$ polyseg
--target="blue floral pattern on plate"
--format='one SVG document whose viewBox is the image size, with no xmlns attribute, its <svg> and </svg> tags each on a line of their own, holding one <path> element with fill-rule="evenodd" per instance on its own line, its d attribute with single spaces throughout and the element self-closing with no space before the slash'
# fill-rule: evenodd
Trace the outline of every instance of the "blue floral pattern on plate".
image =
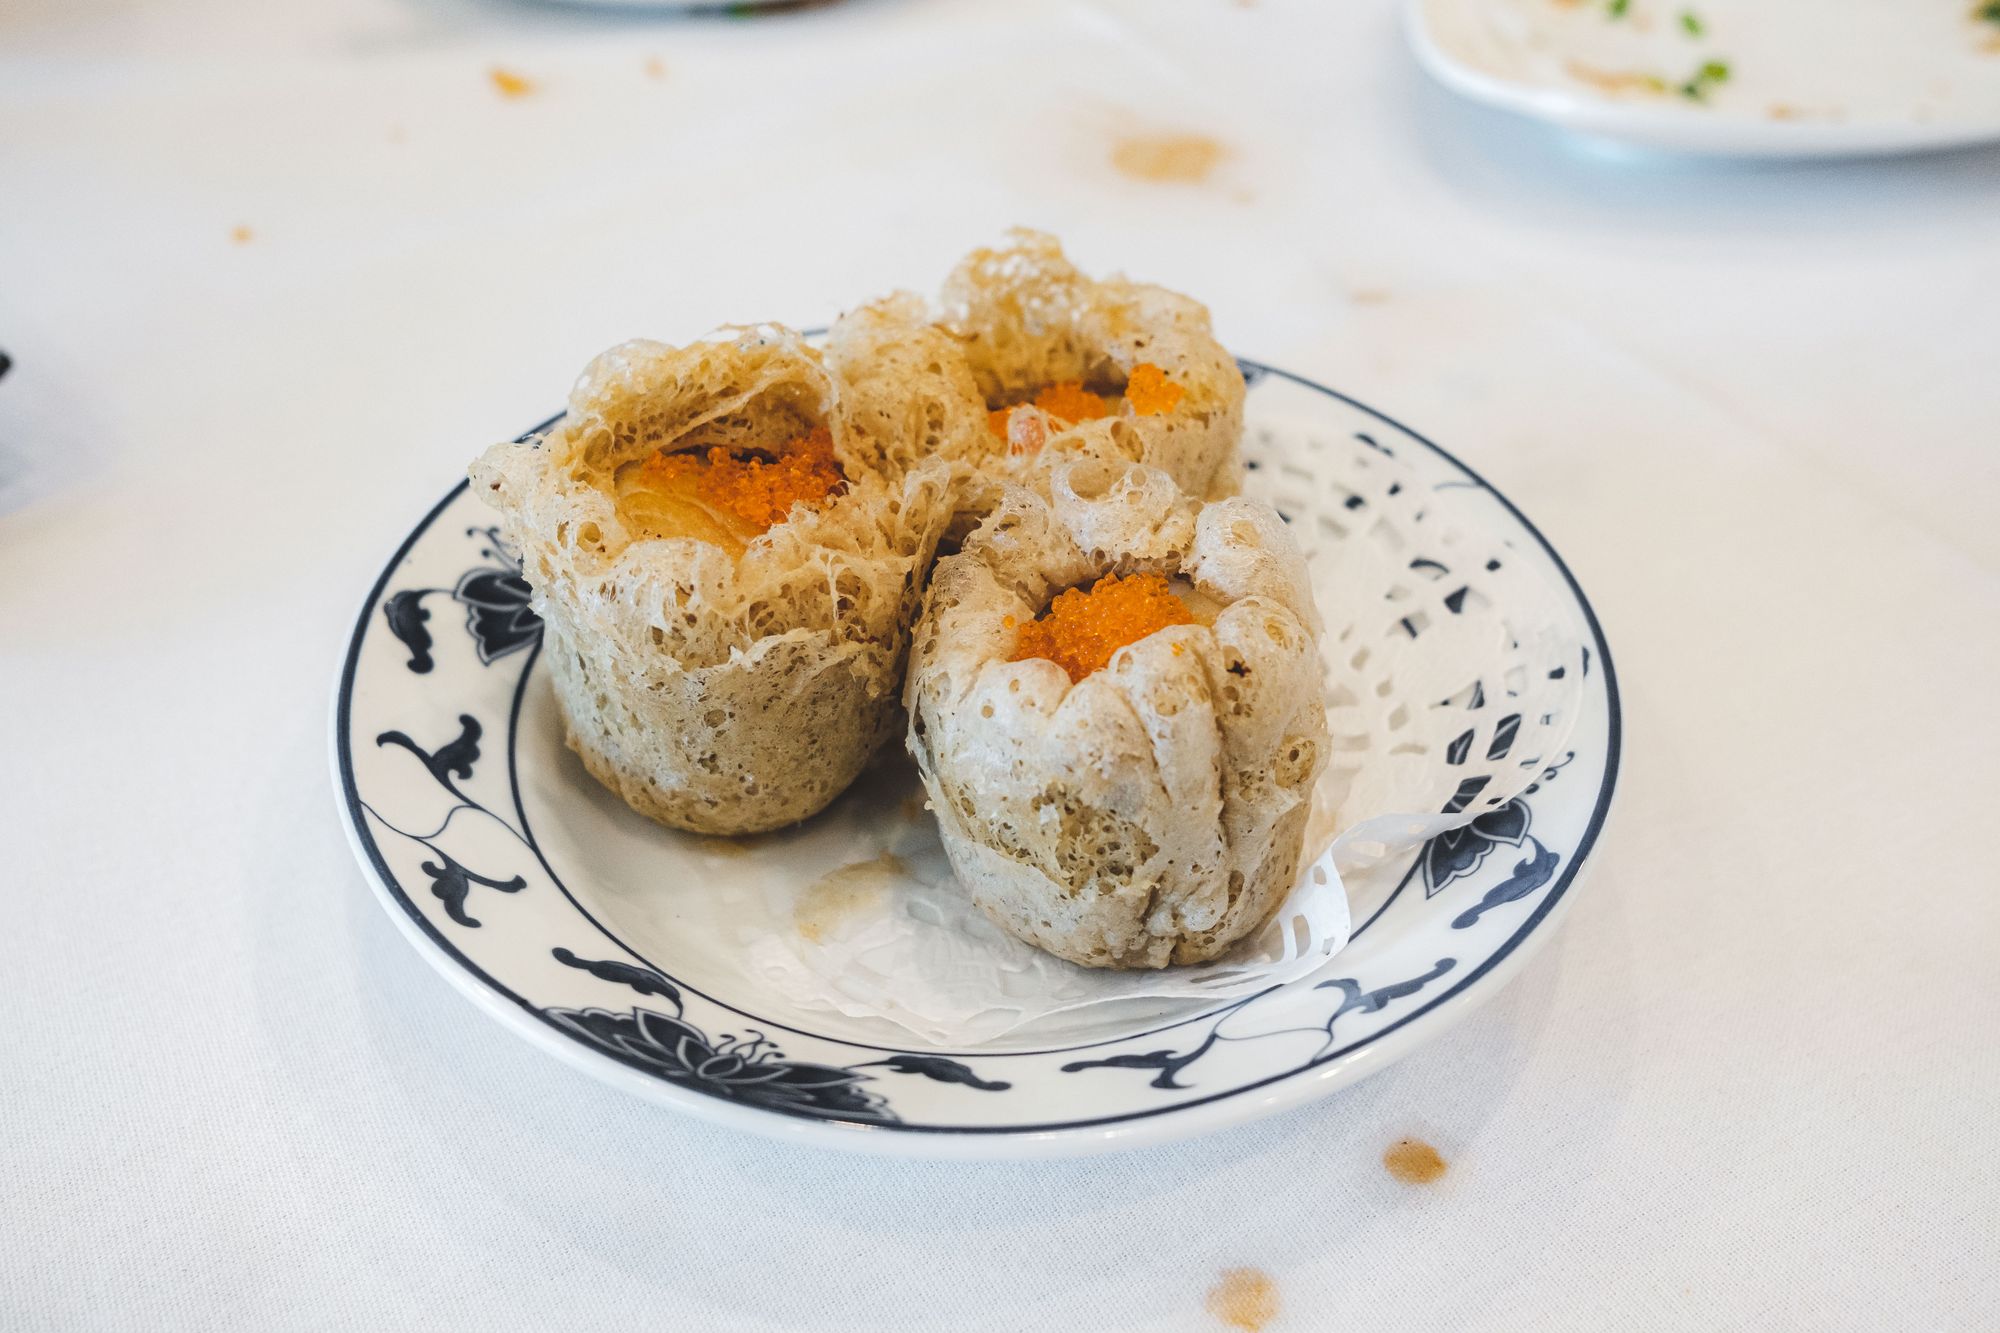
<svg viewBox="0 0 2000 1333">
<path fill-rule="evenodd" d="M 1421 848 L 1384 902 L 1371 904 L 1351 946 L 1321 975 L 1203 1010 L 1162 1013 L 1066 1044 L 943 1052 L 761 1014 L 656 967 L 604 926 L 572 885 L 588 868 L 552 866 L 522 804 L 522 702 L 539 677 L 540 630 L 518 562 L 461 483 L 410 536 L 373 589 L 351 641 L 336 707 L 334 749 L 341 800 L 358 851 L 384 903 L 434 964 L 455 975 L 516 1030 L 630 1090 L 748 1128 L 801 1132 L 853 1147 L 857 1131 L 899 1131 L 903 1151 L 979 1155 L 1088 1150 L 1199 1131 L 1320 1095 L 1442 1029 L 1447 1001 L 1485 998 L 1546 934 L 1601 826 L 1616 776 L 1619 733 L 1616 690 L 1601 632 L 1565 567 L 1518 511 L 1455 459 L 1377 412 L 1286 372 L 1246 362 L 1250 418 L 1277 413 L 1421 464 L 1440 502 L 1489 504 L 1522 558 L 1540 560 L 1571 594 L 1592 632 L 1587 713 L 1566 754 L 1547 765 L 1527 790 Z M 432 611 L 443 604 L 463 611 L 462 632 L 444 634 Z M 1510 743 L 1504 721 L 1488 744 Z"/>
</svg>

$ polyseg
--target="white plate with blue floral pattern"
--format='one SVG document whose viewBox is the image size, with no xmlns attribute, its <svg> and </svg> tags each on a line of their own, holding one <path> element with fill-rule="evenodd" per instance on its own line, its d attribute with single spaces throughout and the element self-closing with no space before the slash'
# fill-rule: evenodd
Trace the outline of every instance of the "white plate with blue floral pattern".
<svg viewBox="0 0 2000 1333">
<path fill-rule="evenodd" d="M 1558 554 L 1512 504 L 1458 460 L 1380 412 L 1291 374 L 1246 361 L 1246 449 L 1294 448 L 1276 441 L 1358 443 L 1395 461 L 1399 475 L 1439 505 L 1474 506 L 1504 552 L 1561 590 L 1586 632 L 1578 714 L 1560 753 L 1523 760 L 1539 769 L 1522 792 L 1391 864 L 1377 891 L 1355 898 L 1353 940 L 1317 973 L 1243 997 L 1078 1012 L 969 1049 L 935 1049 L 886 1022 L 803 1008 L 736 962 L 721 885 L 825 872 L 884 842 L 886 828 L 923 818 L 908 765 L 887 756 L 829 811 L 794 830 L 743 844 L 676 834 L 635 816 L 593 782 L 564 746 L 525 584 L 488 511 L 460 483 L 428 513 L 390 559 L 363 606 L 339 678 L 332 733 L 336 791 L 354 849 L 385 909 L 420 953 L 488 1014 L 536 1045 L 618 1088 L 713 1122 L 785 1138 L 886 1154 L 957 1158 L 1058 1156 L 1130 1147 L 1207 1132 L 1322 1097 L 1424 1044 L 1497 992 L 1558 927 L 1603 825 L 1617 774 L 1621 727 L 1611 661 L 1593 613 Z M 1412 549 L 1410 566 L 1447 589 L 1464 551 Z M 1253 496 L 1300 472 L 1279 455 L 1248 474 Z M 1501 746 L 1516 729 L 1487 717 L 1480 734 Z M 1506 701 L 1475 698 L 1451 706 L 1504 710 Z"/>
</svg>

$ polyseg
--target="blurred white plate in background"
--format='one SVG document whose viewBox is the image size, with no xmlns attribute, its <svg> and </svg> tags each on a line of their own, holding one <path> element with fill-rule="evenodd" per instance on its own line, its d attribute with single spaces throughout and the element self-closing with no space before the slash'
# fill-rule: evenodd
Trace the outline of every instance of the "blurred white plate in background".
<svg viewBox="0 0 2000 1333">
<path fill-rule="evenodd" d="M 769 0 L 549 0 L 554 8 L 601 8 L 627 10 L 685 11 L 707 12 L 725 16 L 756 10 L 784 7 L 817 7 L 833 0 Z"/>
<path fill-rule="evenodd" d="M 1418 62 L 1445 86 L 1474 101 L 1550 122 L 1585 136 L 1659 150 L 1740 157 L 1805 157 L 1912 152 L 2000 141 L 2000 20 L 1983 16 L 1988 0 L 1498 0 L 1408 0 L 1406 30 Z"/>
</svg>

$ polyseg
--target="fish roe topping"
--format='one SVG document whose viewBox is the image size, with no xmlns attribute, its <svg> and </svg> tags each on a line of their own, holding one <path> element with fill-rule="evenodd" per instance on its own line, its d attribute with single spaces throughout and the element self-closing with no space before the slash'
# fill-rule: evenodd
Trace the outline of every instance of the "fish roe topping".
<svg viewBox="0 0 2000 1333">
<path fill-rule="evenodd" d="M 1058 595 L 1041 618 L 1020 627 L 1012 662 L 1044 657 L 1062 667 L 1075 684 L 1108 664 L 1115 652 L 1161 629 L 1196 622 L 1196 615 L 1172 591 L 1164 574 L 1142 573 L 1124 576 L 1106 575 L 1086 591 L 1072 588 Z"/>
<path fill-rule="evenodd" d="M 1174 411 L 1185 394 L 1184 387 L 1168 378 L 1159 366 L 1149 363 L 1143 363 L 1135 367 L 1129 378 L 1125 391 L 1126 400 L 1137 415 L 1146 416 L 1160 415 Z"/>
<path fill-rule="evenodd" d="M 1105 396 L 1088 391 L 1081 380 L 1068 380 L 1044 386 L 1033 398 L 1033 405 L 1061 424 L 1070 425 L 1111 415 L 1115 407 Z M 1183 387 L 1169 379 L 1158 365 L 1143 363 L 1133 369 L 1123 396 L 1137 415 L 1158 415 L 1173 410 L 1184 394 Z M 989 411 L 988 430 L 1003 441 L 1009 437 L 1009 420 L 1015 408 L 1010 406 Z"/>
<path fill-rule="evenodd" d="M 1110 409 L 1103 397 L 1085 389 L 1081 380 L 1069 380 L 1045 386 L 1034 396 L 1033 405 L 1064 425 L 1101 418 L 1109 415 Z M 988 428 L 996 437 L 1007 438 L 1013 406 L 989 411 Z"/>
<path fill-rule="evenodd" d="M 845 479 L 834 456 L 830 430 L 825 425 L 781 445 L 774 457 L 739 456 L 722 447 L 711 448 L 704 453 L 658 453 L 643 462 L 639 483 L 656 491 L 690 493 L 695 501 L 760 533 L 785 520 L 795 504 L 821 502 L 845 486 Z"/>
<path fill-rule="evenodd" d="M 1041 389 L 1035 397 L 1035 405 L 1052 417 L 1072 424 L 1104 417 L 1110 413 L 1104 398 L 1085 389 L 1080 380 L 1059 381 Z"/>
</svg>

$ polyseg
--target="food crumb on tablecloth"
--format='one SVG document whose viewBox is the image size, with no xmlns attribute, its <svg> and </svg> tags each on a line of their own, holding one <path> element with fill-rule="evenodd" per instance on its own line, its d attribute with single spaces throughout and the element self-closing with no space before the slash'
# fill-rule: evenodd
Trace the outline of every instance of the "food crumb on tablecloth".
<svg viewBox="0 0 2000 1333">
<path fill-rule="evenodd" d="M 1229 151 L 1222 143 L 1206 135 L 1182 133 L 1128 135 L 1114 144 L 1111 159 L 1116 170 L 1131 178 L 1154 183 L 1200 183 L 1209 177 Z"/>
<path fill-rule="evenodd" d="M 525 97 L 534 93 L 537 88 L 536 83 L 527 77 L 511 70 L 496 66 L 490 70 L 489 77 L 493 85 L 502 96 L 512 99 Z"/>
<path fill-rule="evenodd" d="M 1251 1333 L 1258 1333 L 1277 1315 L 1279 1306 L 1276 1285 L 1268 1273 L 1253 1267 L 1223 1269 L 1218 1282 L 1208 1292 L 1204 1305 L 1211 1315 L 1231 1327 Z"/>
<path fill-rule="evenodd" d="M 1435 1148 L 1420 1140 L 1405 1138 L 1397 1141 L 1383 1155 L 1383 1165 L 1390 1175 L 1401 1183 L 1415 1185 L 1434 1183 L 1446 1174 L 1447 1165 Z"/>
</svg>

